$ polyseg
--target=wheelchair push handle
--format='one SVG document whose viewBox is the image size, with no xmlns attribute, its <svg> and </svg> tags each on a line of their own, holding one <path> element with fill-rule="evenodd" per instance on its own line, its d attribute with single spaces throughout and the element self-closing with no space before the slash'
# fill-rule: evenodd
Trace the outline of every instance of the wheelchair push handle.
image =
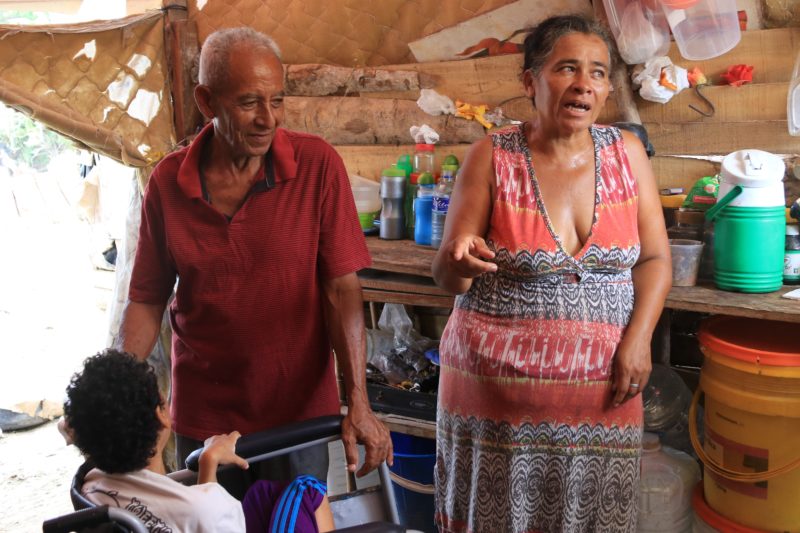
<svg viewBox="0 0 800 533">
<path fill-rule="evenodd" d="M 338 437 L 341 433 L 342 415 L 328 415 L 290 424 L 242 436 L 237 442 L 235 450 L 236 454 L 246 459 L 294 446 L 321 439 Z M 186 460 L 186 467 L 193 472 L 197 472 L 199 467 L 199 458 L 205 448 L 199 448 L 191 453 Z"/>
<path fill-rule="evenodd" d="M 86 528 L 92 528 L 112 523 L 125 526 L 132 533 L 147 533 L 145 526 L 134 515 L 124 510 L 103 505 L 80 510 L 63 516 L 43 521 L 43 533 L 68 533 L 74 531 L 82 531 Z"/>
</svg>

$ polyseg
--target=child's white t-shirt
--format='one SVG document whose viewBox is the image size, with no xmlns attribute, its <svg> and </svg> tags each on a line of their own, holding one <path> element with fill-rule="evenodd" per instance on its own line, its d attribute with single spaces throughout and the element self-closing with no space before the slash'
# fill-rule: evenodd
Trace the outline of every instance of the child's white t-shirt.
<svg viewBox="0 0 800 533">
<path fill-rule="evenodd" d="M 145 469 L 125 474 L 109 474 L 94 468 L 87 474 L 81 492 L 91 501 L 100 505 L 122 508 L 136 515 L 146 526 L 150 532 L 166 533 L 170 531 L 174 533 L 245 533 L 245 519 L 241 504 L 218 483 L 209 483 L 187 486 L 177 482 L 166 476 Z"/>
</svg>

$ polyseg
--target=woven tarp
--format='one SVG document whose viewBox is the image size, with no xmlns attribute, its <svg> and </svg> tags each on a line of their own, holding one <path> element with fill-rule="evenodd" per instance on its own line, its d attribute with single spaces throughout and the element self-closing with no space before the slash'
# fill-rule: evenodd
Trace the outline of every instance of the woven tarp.
<svg viewBox="0 0 800 533">
<path fill-rule="evenodd" d="M 49 127 L 97 152 L 130 166 L 145 167 L 158 160 L 173 147 L 175 138 L 164 43 L 163 13 L 155 12 L 107 22 L 95 22 L 65 26 L 0 26 L 0 101 L 21 111 Z"/>
<path fill-rule="evenodd" d="M 208 34 L 217 29 L 238 26 L 248 26 L 272 36 L 281 47 L 284 63 L 325 63 L 346 66 L 372 66 L 411 63 L 416 62 L 408 46 L 410 42 L 483 13 L 510 3 L 515 0 L 238 0 L 188 0 L 189 18 L 196 23 L 200 40 L 204 41 Z"/>
</svg>

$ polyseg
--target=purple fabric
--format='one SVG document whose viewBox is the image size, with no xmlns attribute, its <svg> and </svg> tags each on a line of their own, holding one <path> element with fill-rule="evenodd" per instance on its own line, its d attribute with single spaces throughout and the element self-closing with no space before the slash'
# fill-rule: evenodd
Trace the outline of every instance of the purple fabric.
<svg viewBox="0 0 800 533">
<path fill-rule="evenodd" d="M 259 480 L 249 488 L 242 502 L 246 523 L 246 533 L 267 533 L 270 529 L 274 508 L 289 483 Z M 298 533 L 318 533 L 318 528 L 315 516 L 315 512 L 323 500 L 324 494 L 310 487 L 302 493 L 302 499 L 294 530 Z"/>
</svg>

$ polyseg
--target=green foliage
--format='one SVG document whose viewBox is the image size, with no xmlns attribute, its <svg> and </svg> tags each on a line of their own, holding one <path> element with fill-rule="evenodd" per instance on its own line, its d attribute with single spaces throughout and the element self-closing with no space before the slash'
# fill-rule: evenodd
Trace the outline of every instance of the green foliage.
<svg viewBox="0 0 800 533">
<path fill-rule="evenodd" d="M 48 129 L 21 113 L 15 112 L 8 108 L 4 108 L 0 114 L 0 144 L 5 145 L 13 159 L 19 164 L 24 164 L 35 170 L 42 170 L 46 169 L 51 159 L 63 150 L 72 148 L 72 143 L 66 138 Z"/>
<path fill-rule="evenodd" d="M 0 24 L 16 24 L 27 21 L 30 21 L 25 23 L 34 23 L 40 17 L 30 11 L 6 10 L 2 10 L 0 13 Z"/>
</svg>

